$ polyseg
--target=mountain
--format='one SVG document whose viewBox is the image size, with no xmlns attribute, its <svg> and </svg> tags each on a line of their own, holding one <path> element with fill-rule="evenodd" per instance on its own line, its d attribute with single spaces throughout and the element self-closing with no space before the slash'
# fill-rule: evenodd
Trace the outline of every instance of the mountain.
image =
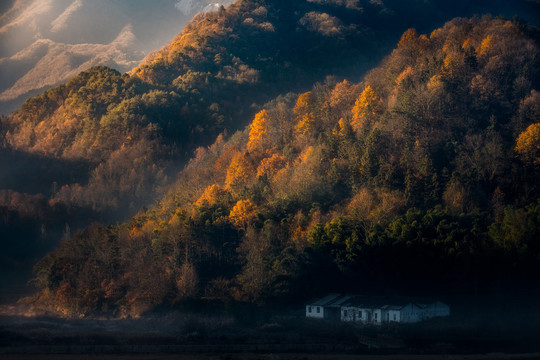
<svg viewBox="0 0 540 360">
<path fill-rule="evenodd" d="M 357 78 L 378 60 L 410 23 L 424 27 L 439 23 L 445 9 L 439 2 L 412 1 L 405 8 L 400 0 L 383 2 L 330 2 L 240 1 L 229 8 L 197 17 L 165 47 L 148 55 L 140 65 L 126 75 L 101 67 L 93 68 L 63 84 L 29 100 L 9 118 L 3 121 L 6 149 L 51 158 L 87 163 L 89 171 L 79 176 L 83 183 L 58 183 L 57 200 L 102 209 L 130 207 L 132 211 L 150 200 L 176 168 L 169 166 L 171 160 L 179 169 L 197 145 L 210 143 L 219 132 L 233 131 L 245 125 L 257 107 L 281 93 L 303 90 L 328 76 Z M 132 38 L 140 35 L 128 28 L 107 47 L 110 56 L 119 56 L 118 44 L 139 43 Z M 54 43 L 42 41 L 29 53 L 58 48 Z M 18 18 L 31 19 L 49 2 L 42 3 Z M 186 1 L 175 4 L 181 11 L 188 11 L 200 3 Z M 78 64 L 72 58 L 64 57 L 63 63 Z M 80 7 L 76 3 L 67 14 L 76 13 Z M 93 1 L 94 10 L 102 9 Z M 55 73 L 46 66 L 48 74 Z M 132 176 L 126 175 L 136 169 Z M 47 189 L 53 184 L 44 184 Z M 139 151 L 147 149 L 144 155 Z"/>
<path fill-rule="evenodd" d="M 233 1 L 228 0 L 211 2 L 206 0 L 170 0 L 160 1 L 159 7 L 144 1 L 66 0 L 16 0 L 10 7 L 3 10 L 0 19 L 0 41 L 4 44 L 0 49 L 0 113 L 6 114 L 20 106 L 29 97 L 42 92 L 46 89 L 59 84 L 96 65 L 105 65 L 123 72 L 131 70 L 151 51 L 163 45 L 175 36 L 195 14 L 223 4 L 227 5 Z"/>
<path fill-rule="evenodd" d="M 539 31 L 519 21 L 486 16 L 455 19 L 426 35 L 407 29 L 393 51 L 359 82 L 326 80 L 303 94 L 279 96 L 265 105 L 246 128 L 226 138 L 220 135 L 210 147 L 199 148 L 168 193 L 154 206 L 123 223 L 106 227 L 95 225 L 73 235 L 37 264 L 35 283 L 43 290 L 25 302 L 31 307 L 76 316 L 100 313 L 123 317 L 138 316 L 159 306 L 172 307 L 189 299 L 200 298 L 264 303 L 270 301 L 304 301 L 308 296 L 333 291 L 360 293 L 416 293 L 428 290 L 433 294 L 456 293 L 512 287 L 521 291 L 539 280 L 540 245 L 539 135 Z"/>
<path fill-rule="evenodd" d="M 474 2 L 462 1 L 449 4 L 444 1 L 319 1 L 243 0 L 223 10 L 206 1 L 202 10 L 218 9 L 195 17 L 189 25 L 165 47 L 150 54 L 128 74 L 103 66 L 92 67 L 62 84 L 29 99 L 10 116 L 0 118 L 0 208 L 0 237 L 2 241 L 2 275 L 12 280 L 30 269 L 28 264 L 58 243 L 60 238 L 69 239 L 74 231 L 96 221 L 104 223 L 121 221 L 133 215 L 144 205 L 151 204 L 165 192 L 198 146 L 211 144 L 220 133 L 227 135 L 248 124 L 265 103 L 281 94 L 289 100 L 297 96 L 289 93 L 304 92 L 316 82 L 337 81 L 346 77 L 355 83 L 390 50 L 406 28 L 413 26 L 422 31 L 429 31 L 455 15 L 467 15 L 480 10 L 511 15 L 523 13 L 534 24 L 536 11 L 524 11 L 539 4 L 528 2 L 485 1 Z M 40 41 L 37 48 L 45 50 L 70 43 L 70 34 L 91 36 L 85 42 L 96 44 L 131 44 L 133 51 L 144 51 L 141 39 L 152 38 L 161 24 L 155 21 L 144 27 L 143 19 L 151 18 L 156 11 L 166 11 L 171 18 L 194 7 L 194 2 L 171 2 L 161 10 L 147 2 L 115 1 L 113 10 L 98 2 L 66 2 L 52 13 L 46 13 L 55 3 L 51 1 L 36 2 L 34 7 L 23 8 L 24 1 L 13 2 L 15 11 L 2 16 L 4 49 L 11 49 L 11 44 L 29 46 L 34 42 L 32 31 L 37 29 L 51 41 Z M 84 32 L 85 21 L 99 25 L 96 31 Z M 79 60 L 65 56 L 63 61 L 77 65 Z M 31 24 L 23 32 L 16 24 Z M 113 48 L 111 57 L 121 54 Z M 114 15 L 115 21 L 109 21 L 108 13 Z M 140 5 L 144 11 L 132 13 Z M 70 31 L 72 23 L 80 25 Z M 52 27 L 60 30 L 53 35 Z"/>
</svg>

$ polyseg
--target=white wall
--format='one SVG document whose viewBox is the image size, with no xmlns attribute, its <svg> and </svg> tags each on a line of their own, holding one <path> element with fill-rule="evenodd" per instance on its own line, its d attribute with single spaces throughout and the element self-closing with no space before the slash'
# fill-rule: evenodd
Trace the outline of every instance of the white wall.
<svg viewBox="0 0 540 360">
<path fill-rule="evenodd" d="M 350 322 L 357 322 L 366 323 L 372 320 L 372 310 L 370 309 L 354 307 L 341 307 L 341 321 Z"/>
<path fill-rule="evenodd" d="M 319 318 L 324 318 L 324 310 L 322 306 L 320 306 L 306 305 L 306 317 Z"/>
<path fill-rule="evenodd" d="M 386 310 L 384 316 L 385 322 L 401 322 L 401 311 L 399 310 Z"/>
<path fill-rule="evenodd" d="M 372 313 L 372 323 L 377 324 L 381 324 L 383 321 L 382 314 L 383 316 L 383 311 L 380 309 L 374 309 Z"/>
</svg>

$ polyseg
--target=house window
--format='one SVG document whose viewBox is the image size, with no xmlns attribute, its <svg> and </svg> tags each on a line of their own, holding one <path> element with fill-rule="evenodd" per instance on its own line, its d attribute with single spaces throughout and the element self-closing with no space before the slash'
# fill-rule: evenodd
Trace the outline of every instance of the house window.
<svg viewBox="0 0 540 360">
<path fill-rule="evenodd" d="M 377 315 L 379 314 L 375 313 L 374 315 L 374 319 L 377 320 Z"/>
<path fill-rule="evenodd" d="M 312 310 L 311 306 L 308 306 L 308 312 L 311 313 L 312 311 Z"/>
<path fill-rule="evenodd" d="M 316 312 L 319 313 L 320 313 L 320 307 L 316 307 Z"/>
<path fill-rule="evenodd" d="M 347 314 L 347 310 L 344 310 L 343 313 L 343 314 L 346 318 Z"/>
</svg>

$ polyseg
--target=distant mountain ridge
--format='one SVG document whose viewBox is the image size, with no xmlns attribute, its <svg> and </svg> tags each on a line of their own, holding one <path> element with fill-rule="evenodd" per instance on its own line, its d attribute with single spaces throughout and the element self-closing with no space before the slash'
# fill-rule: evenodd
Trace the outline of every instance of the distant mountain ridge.
<svg viewBox="0 0 540 360">
<path fill-rule="evenodd" d="M 232 1 L 224 0 L 211 2 L 206 0 L 159 1 L 159 6 L 150 6 L 148 2 L 119 1 L 113 2 L 102 0 L 93 1 L 83 0 L 18 0 L 0 16 L 0 40 L 4 44 L 0 50 L 0 113 L 6 114 L 20 105 L 30 95 L 58 84 L 93 66 L 106 65 L 125 73 L 136 66 L 147 53 L 169 41 L 198 12 L 211 10 L 223 4 L 228 5 Z"/>
</svg>

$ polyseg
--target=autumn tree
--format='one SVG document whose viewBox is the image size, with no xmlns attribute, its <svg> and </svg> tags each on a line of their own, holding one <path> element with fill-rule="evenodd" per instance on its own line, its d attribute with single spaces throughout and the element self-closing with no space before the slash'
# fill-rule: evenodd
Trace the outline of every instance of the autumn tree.
<svg viewBox="0 0 540 360">
<path fill-rule="evenodd" d="M 266 135 L 268 131 L 268 115 L 267 111 L 263 109 L 258 113 L 256 114 L 254 119 L 250 126 L 249 140 L 247 146 L 248 152 L 254 152 L 258 150 L 263 150 L 266 144 Z"/>
<path fill-rule="evenodd" d="M 236 227 L 240 229 L 246 230 L 249 224 L 255 219 L 258 210 L 258 206 L 249 200 L 239 200 L 232 209 L 230 213 L 229 218 L 232 224 Z"/>
<path fill-rule="evenodd" d="M 515 150 L 520 158 L 524 161 L 531 164 L 540 165 L 540 123 L 536 123 L 531 125 L 524 131 L 520 134 L 516 142 Z"/>
<path fill-rule="evenodd" d="M 211 206 L 220 201 L 227 193 L 227 191 L 221 188 L 219 185 L 214 184 L 207 187 L 199 198 L 193 205 L 200 206 L 206 205 Z"/>
<path fill-rule="evenodd" d="M 371 86 L 368 85 L 363 91 L 356 101 L 352 111 L 353 119 L 352 117 L 351 125 L 356 132 L 359 132 L 366 128 L 369 124 L 373 120 L 379 109 L 379 97 L 375 93 Z"/>
<path fill-rule="evenodd" d="M 267 158 L 263 159 L 257 169 L 257 176 L 268 175 L 272 176 L 276 173 L 286 165 L 286 159 L 283 155 L 277 154 L 273 154 L 272 156 Z"/>
<path fill-rule="evenodd" d="M 233 157 L 229 166 L 227 170 L 226 179 L 225 181 L 227 188 L 234 189 L 239 188 L 246 185 L 249 181 L 255 174 L 255 170 L 252 164 L 245 153 L 237 152 Z"/>
<path fill-rule="evenodd" d="M 345 108 L 349 108 L 354 104 L 358 91 L 358 85 L 353 84 L 346 80 L 344 80 L 341 82 L 336 84 L 334 88 L 331 92 L 329 98 L 325 103 L 325 107 L 328 107 L 334 114 L 339 115 Z"/>
<path fill-rule="evenodd" d="M 398 43 L 398 47 L 404 47 L 408 46 L 418 38 L 418 34 L 415 28 L 410 28 L 402 34 L 402 36 L 399 42 Z"/>
<path fill-rule="evenodd" d="M 312 111 L 314 100 L 313 93 L 310 91 L 300 95 L 297 100 L 296 105 L 292 111 L 297 115 L 297 124 L 295 128 L 296 133 L 303 135 L 310 133 L 313 129 L 315 117 Z"/>
<path fill-rule="evenodd" d="M 480 45 L 477 51 L 478 56 L 485 56 L 490 52 L 493 47 L 494 43 L 494 39 L 492 35 L 487 35 L 483 40 Z"/>
</svg>

